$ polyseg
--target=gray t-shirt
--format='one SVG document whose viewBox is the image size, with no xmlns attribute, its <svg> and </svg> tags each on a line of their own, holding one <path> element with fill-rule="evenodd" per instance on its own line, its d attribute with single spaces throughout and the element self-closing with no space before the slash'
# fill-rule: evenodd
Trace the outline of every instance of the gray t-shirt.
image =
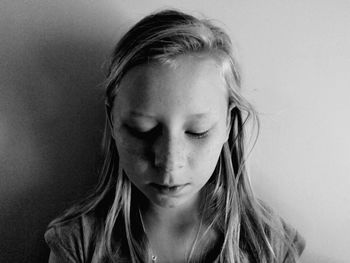
<svg viewBox="0 0 350 263">
<path fill-rule="evenodd" d="M 77 218 L 71 220 L 62 225 L 51 227 L 45 232 L 45 239 L 52 252 L 60 262 L 75 263 L 96 263 L 109 262 L 107 258 L 103 255 L 100 239 L 100 236 L 103 232 L 103 224 L 101 220 L 90 214 L 91 215 L 83 215 Z M 290 248 L 288 247 L 276 237 L 271 240 L 277 259 L 275 262 L 282 263 L 290 263 L 295 262 L 292 258 L 290 252 L 289 254 Z M 281 220 L 285 233 L 290 241 L 291 239 L 300 256 L 305 246 L 305 240 L 300 236 L 296 230 Z"/>
</svg>

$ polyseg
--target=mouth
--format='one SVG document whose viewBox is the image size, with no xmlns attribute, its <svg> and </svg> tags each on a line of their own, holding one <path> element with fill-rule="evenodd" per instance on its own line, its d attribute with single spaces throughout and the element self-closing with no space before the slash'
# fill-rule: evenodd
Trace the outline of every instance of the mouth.
<svg viewBox="0 0 350 263">
<path fill-rule="evenodd" d="M 150 183 L 150 186 L 158 192 L 162 193 L 160 194 L 165 194 L 169 195 L 170 194 L 172 195 L 180 193 L 183 189 L 187 187 L 190 184 L 172 185 L 165 185 L 153 183 Z"/>
</svg>

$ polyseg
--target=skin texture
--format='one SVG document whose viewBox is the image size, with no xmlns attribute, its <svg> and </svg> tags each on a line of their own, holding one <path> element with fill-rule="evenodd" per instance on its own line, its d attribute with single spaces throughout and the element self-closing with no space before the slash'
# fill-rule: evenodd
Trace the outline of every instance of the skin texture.
<svg viewBox="0 0 350 263">
<path fill-rule="evenodd" d="M 227 139 L 227 115 L 228 107 L 227 90 L 218 66 L 213 59 L 193 56 L 183 56 L 176 59 L 175 65 L 154 64 L 138 66 L 130 70 L 123 79 L 113 107 L 113 120 L 114 136 L 119 154 L 122 167 L 131 181 L 153 204 L 163 207 L 177 207 L 195 200 L 199 191 L 209 179 L 216 165 L 223 144 Z M 153 186 L 181 186 L 182 189 L 167 191 Z"/>
<path fill-rule="evenodd" d="M 122 79 L 112 110 L 113 134 L 120 158 L 120 164 L 130 180 L 146 197 L 148 201 L 148 207 L 141 208 L 148 238 L 158 257 L 157 262 L 183 262 L 191 247 L 197 233 L 202 234 L 199 225 L 200 218 L 198 208 L 200 191 L 210 178 L 214 170 L 224 143 L 228 137 L 230 125 L 228 111 L 228 99 L 227 88 L 216 61 L 208 55 L 184 55 L 176 58 L 175 63 L 162 64 L 156 63 L 137 66 L 131 69 Z M 197 245 L 205 251 L 209 243 L 213 244 L 216 237 L 216 233 L 208 232 L 204 240 Z"/>
</svg>

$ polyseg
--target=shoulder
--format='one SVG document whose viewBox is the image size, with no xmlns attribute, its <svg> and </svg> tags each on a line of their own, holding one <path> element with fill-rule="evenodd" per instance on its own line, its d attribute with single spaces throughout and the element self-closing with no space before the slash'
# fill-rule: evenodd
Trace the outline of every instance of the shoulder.
<svg viewBox="0 0 350 263">
<path fill-rule="evenodd" d="M 270 234 L 270 242 L 278 260 L 278 262 L 288 263 L 291 262 L 298 262 L 297 259 L 301 255 L 305 248 L 306 244 L 305 240 L 302 235 L 298 232 L 296 228 L 286 221 L 281 217 L 275 213 L 276 212 L 260 200 L 260 204 L 263 209 L 265 216 L 270 219 L 271 224 L 265 226 Z"/>
<path fill-rule="evenodd" d="M 276 253 L 276 257 L 280 260 L 277 262 L 289 263 L 294 262 L 298 262 L 297 260 L 301 255 L 304 249 L 306 244 L 305 240 L 301 234 L 290 224 L 280 217 L 279 218 L 279 231 L 276 231 L 274 236 L 272 238 L 272 244 L 274 249 Z"/>
<path fill-rule="evenodd" d="M 93 257 L 91 251 L 94 251 L 97 247 L 100 234 L 102 230 L 100 221 L 93 215 L 89 214 L 90 215 L 81 215 L 64 223 L 56 224 L 48 228 L 45 234 L 45 240 L 55 257 L 65 262 L 86 262 L 89 257 Z"/>
<path fill-rule="evenodd" d="M 282 225 L 288 240 L 290 240 L 294 247 L 296 248 L 299 255 L 303 252 L 304 249 L 306 244 L 305 240 L 299 232 L 293 227 L 282 219 L 281 218 Z"/>
</svg>

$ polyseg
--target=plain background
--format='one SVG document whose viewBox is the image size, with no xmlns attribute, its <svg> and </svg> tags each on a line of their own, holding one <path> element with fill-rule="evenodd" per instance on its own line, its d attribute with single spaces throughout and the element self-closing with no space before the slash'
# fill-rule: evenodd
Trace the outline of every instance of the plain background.
<svg viewBox="0 0 350 263">
<path fill-rule="evenodd" d="M 104 122 L 103 103 L 103 62 L 120 36 L 136 21 L 151 11 L 166 7 L 175 7 L 194 14 L 202 14 L 215 19 L 228 31 L 237 44 L 243 71 L 244 94 L 257 108 L 262 122 L 259 140 L 250 157 L 251 179 L 258 196 L 269 202 L 272 207 L 300 231 L 308 243 L 302 259 L 308 263 L 333 263 L 350 262 L 350 180 L 348 174 L 350 170 L 350 102 L 350 0 L 272 0 L 160 1 L 140 1 L 27 0 L 1 0 L 0 5 L 0 222 L 0 262 L 46 262 L 49 252 L 43 240 L 46 225 L 60 212 L 91 189 L 96 181 L 97 168 L 100 162 L 100 142 Z"/>
</svg>

